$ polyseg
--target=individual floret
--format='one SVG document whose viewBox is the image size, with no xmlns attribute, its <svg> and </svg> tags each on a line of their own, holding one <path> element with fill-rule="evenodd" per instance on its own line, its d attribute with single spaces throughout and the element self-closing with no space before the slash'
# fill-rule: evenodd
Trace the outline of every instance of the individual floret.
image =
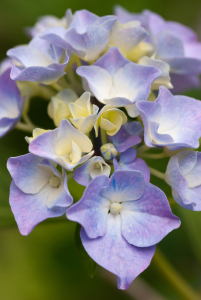
<svg viewBox="0 0 201 300">
<path fill-rule="evenodd" d="M 44 158 L 49 159 L 57 163 L 67 170 L 73 170 L 76 166 L 85 162 L 93 155 L 94 151 L 91 151 L 93 146 L 90 139 L 84 134 L 72 126 L 69 121 L 65 119 L 60 122 L 59 128 L 54 129 L 42 134 L 37 137 L 33 140 L 29 146 L 29 151 L 34 154 Z"/>
<path fill-rule="evenodd" d="M 11 75 L 11 79 L 15 80 L 24 81 L 30 81 L 37 82 L 45 84 L 51 84 L 57 81 L 61 77 L 66 74 L 64 70 L 69 60 L 68 54 L 66 50 L 64 62 L 61 63 L 61 59 L 63 54 L 63 50 L 62 49 L 50 44 L 49 42 L 43 40 L 36 36 L 28 45 L 24 46 L 18 46 L 7 51 L 7 55 L 15 61 L 12 66 Z"/>
<path fill-rule="evenodd" d="M 140 100 L 147 100 L 152 82 L 161 75 L 161 71 L 157 67 L 143 66 L 133 63 L 124 57 L 116 47 L 113 47 L 102 57 L 91 66 L 82 66 L 78 68 L 76 72 L 84 79 L 84 87 L 86 87 L 86 82 L 90 90 L 101 103 L 107 103 L 114 107 L 125 107 L 130 117 L 135 117 L 139 114 L 134 103 Z"/>
<path fill-rule="evenodd" d="M 155 244 L 162 240 L 168 233 L 180 226 L 180 222 L 178 218 L 172 214 L 168 201 L 164 193 L 160 189 L 145 181 L 141 172 L 137 171 L 116 171 L 110 179 L 104 175 L 96 177 L 87 187 L 81 200 L 69 208 L 67 212 L 67 218 L 82 224 L 81 235 L 81 239 L 84 247 L 88 254 L 100 265 L 116 275 L 117 279 L 118 288 L 122 289 L 126 289 L 137 276 L 148 267 L 155 251 Z"/>
<path fill-rule="evenodd" d="M 122 111 L 109 105 L 105 105 L 101 110 L 98 115 L 95 121 L 94 126 L 96 137 L 98 136 L 98 131 L 99 127 L 104 130 L 106 130 L 106 133 L 111 136 L 115 135 L 118 132 L 122 125 L 123 125 L 127 122 L 127 118 L 126 114 Z"/>
<path fill-rule="evenodd" d="M 10 204 L 21 234 L 28 235 L 37 224 L 48 218 L 57 217 L 65 214 L 67 207 L 71 205 L 73 201 L 73 199 L 68 190 L 66 173 L 63 169 L 63 174 L 60 174 L 53 164 L 49 161 L 32 154 L 27 154 L 25 155 L 9 159 L 7 166 L 13 180 L 10 189 L 10 199 L 9 197 Z"/>
<path fill-rule="evenodd" d="M 107 175 L 105 176 L 109 177 L 111 171 L 111 167 L 105 162 L 103 158 L 98 156 L 95 156 L 90 159 L 84 164 L 76 169 L 74 172 L 74 177 L 75 181 L 84 186 L 87 186 L 92 180 L 98 176 L 103 175 Z"/>
<path fill-rule="evenodd" d="M 201 211 L 201 153 L 199 152 L 189 151 L 188 150 L 179 152 L 177 155 L 171 157 L 168 164 L 166 172 L 165 177 L 166 182 L 171 186 L 172 190 L 172 194 L 177 203 L 183 207 L 187 209 L 197 211 Z"/>
<path fill-rule="evenodd" d="M 187 147 L 197 148 L 199 145 L 199 139 L 201 136 L 201 102 L 192 98 L 184 96 L 174 96 L 164 87 L 160 87 L 158 98 L 154 102 L 140 101 L 136 104 L 143 121 L 144 127 L 144 137 L 146 145 L 150 147 L 167 146 L 169 150 L 175 150 Z"/>
</svg>

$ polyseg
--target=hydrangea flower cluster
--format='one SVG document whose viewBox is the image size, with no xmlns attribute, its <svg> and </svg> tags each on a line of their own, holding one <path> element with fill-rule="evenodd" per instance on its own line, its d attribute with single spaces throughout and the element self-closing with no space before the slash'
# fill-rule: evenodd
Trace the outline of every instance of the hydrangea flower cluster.
<svg viewBox="0 0 201 300">
<path fill-rule="evenodd" d="M 178 23 L 166 21 L 158 15 L 147 10 L 140 14 L 130 13 L 117 5 L 114 15 L 100 17 L 86 10 L 81 10 L 73 13 L 69 9 L 62 19 L 50 16 L 40 18 L 32 28 L 27 28 L 26 32 L 31 39 L 28 45 L 18 46 L 7 51 L 8 58 L 0 65 L 0 138 L 15 127 L 30 133 L 26 137 L 29 153 L 25 155 L 9 158 L 7 166 L 12 178 L 10 190 L 10 205 L 21 234 L 28 235 L 37 224 L 48 218 L 58 217 L 66 214 L 67 219 L 79 223 L 82 227 L 80 237 L 85 250 L 94 261 L 117 276 L 117 284 L 119 289 L 127 289 L 133 280 L 148 267 L 155 252 L 156 245 L 170 232 L 180 226 L 180 220 L 172 213 L 168 199 L 161 189 L 150 183 L 150 172 L 164 180 L 172 189 L 172 194 L 176 202 L 184 208 L 197 211 L 201 211 L 201 153 L 193 150 L 199 147 L 199 140 L 201 136 L 201 101 L 175 94 L 191 87 L 199 86 L 199 76 L 201 72 L 201 44 L 192 30 Z M 52 128 L 37 128 L 28 117 L 31 100 L 35 95 L 49 100 L 47 107 L 47 118 L 52 119 Z M 170 157 L 166 173 L 163 174 L 149 167 L 145 161 L 146 151 L 151 148 L 162 149 L 161 157 Z M 85 187 L 85 191 L 77 203 L 68 190 L 69 181 L 72 177 L 79 184 Z"/>
</svg>

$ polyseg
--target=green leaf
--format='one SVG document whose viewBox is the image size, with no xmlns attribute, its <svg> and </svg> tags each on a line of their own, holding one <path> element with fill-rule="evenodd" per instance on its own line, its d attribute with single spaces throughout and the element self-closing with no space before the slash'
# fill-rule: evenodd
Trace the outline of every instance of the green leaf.
<svg viewBox="0 0 201 300">
<path fill-rule="evenodd" d="M 87 273 L 92 279 L 94 276 L 97 264 L 91 258 L 87 253 L 84 248 L 81 241 L 80 235 L 81 225 L 79 224 L 76 225 L 75 235 L 75 239 L 76 247 L 78 251 L 78 254 L 84 267 L 87 272 Z"/>
</svg>

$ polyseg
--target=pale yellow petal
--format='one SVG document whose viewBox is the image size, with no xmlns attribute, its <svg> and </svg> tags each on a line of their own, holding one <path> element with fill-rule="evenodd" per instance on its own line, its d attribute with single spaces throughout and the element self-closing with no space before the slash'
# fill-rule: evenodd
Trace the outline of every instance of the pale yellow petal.
<svg viewBox="0 0 201 300">
<path fill-rule="evenodd" d="M 108 132 L 112 131 L 112 132 L 116 130 L 116 126 L 110 121 L 102 117 L 101 118 L 100 123 L 100 127 Z"/>
<path fill-rule="evenodd" d="M 81 158 L 82 156 L 82 152 L 79 146 L 73 141 L 72 142 L 72 154 L 71 152 L 70 157 L 72 164 L 73 164 L 77 163 Z"/>
</svg>

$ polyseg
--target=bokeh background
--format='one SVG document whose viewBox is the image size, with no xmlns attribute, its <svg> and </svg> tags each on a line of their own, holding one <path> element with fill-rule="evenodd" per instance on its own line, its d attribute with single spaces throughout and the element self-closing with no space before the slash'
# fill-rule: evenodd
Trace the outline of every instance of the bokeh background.
<svg viewBox="0 0 201 300">
<path fill-rule="evenodd" d="M 46 221 L 36 227 L 27 238 L 20 235 L 8 204 L 9 194 L 10 177 L 6 168 L 6 162 L 9 157 L 27 153 L 27 145 L 24 139 L 25 133 L 14 130 L 0 140 L 0 300 L 51 300 L 58 299 L 81 300 L 104 299 L 127 300 L 131 299 L 142 300 L 183 299 L 156 267 L 153 261 L 148 269 L 133 283 L 128 291 L 117 291 L 115 278 L 98 266 L 95 277 L 91 279 L 88 275 L 80 259 L 76 249 L 74 237 L 75 233 L 75 224 L 64 219 Z M 191 27 L 201 34 L 201 0 L 171 0 L 167 1 L 149 0 L 119 0 L 118 3 L 114 0 L 93 1 L 89 0 L 0 0 L 0 59 L 4 58 L 8 49 L 19 44 L 27 43 L 28 39 L 23 32 L 24 26 L 33 26 L 38 16 L 50 14 L 62 17 L 66 9 L 70 7 L 73 11 L 85 8 L 99 15 L 112 14 L 114 4 L 118 4 L 133 12 L 140 12 L 147 8 L 160 14 L 166 19 L 180 22 Z M 201 212 L 192 212 L 184 210 L 175 204 L 172 211 L 181 218 L 182 226 L 171 233 L 159 244 L 159 248 L 190 285 L 201 293 Z M 30 116 L 37 125 L 46 128 L 54 127 L 51 121 L 45 118 L 47 103 L 41 99 L 33 99 Z M 148 164 L 164 173 L 167 162 L 167 158 L 159 161 L 146 160 Z M 151 182 L 162 188 L 168 196 L 172 195 L 169 188 L 160 178 L 152 177 Z M 70 185 L 73 196 L 78 200 L 84 189 L 78 187 L 72 179 Z M 187 94 L 201 100 L 201 90 L 187 92 Z"/>
</svg>

